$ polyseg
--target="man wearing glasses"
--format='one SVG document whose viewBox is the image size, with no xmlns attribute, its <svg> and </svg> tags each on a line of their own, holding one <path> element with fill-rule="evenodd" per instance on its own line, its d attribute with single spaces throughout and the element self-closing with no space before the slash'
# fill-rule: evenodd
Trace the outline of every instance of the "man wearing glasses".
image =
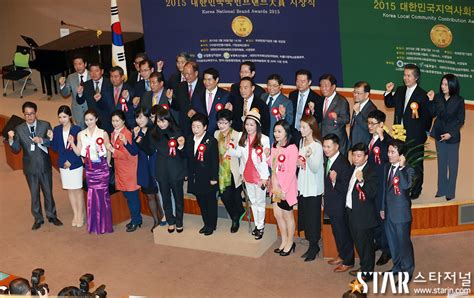
<svg viewBox="0 0 474 298">
<path fill-rule="evenodd" d="M 369 98 L 371 88 L 369 84 L 363 81 L 358 81 L 354 86 L 353 95 L 354 99 L 354 103 L 352 116 L 350 122 L 350 135 L 349 139 L 350 141 L 351 147 L 359 143 L 368 144 L 372 137 L 369 132 L 367 124 L 368 114 L 372 111 L 378 109 L 375 105 Z"/>
<path fill-rule="evenodd" d="M 44 221 L 40 199 L 40 188 L 43 193 L 47 220 L 57 226 L 63 225 L 61 221 L 57 218 L 55 204 L 52 192 L 52 168 L 48 150 L 50 142 L 47 136 L 47 131 L 52 129 L 49 122 L 36 119 L 37 107 L 35 103 L 26 101 L 23 105 L 22 109 L 26 123 L 18 125 L 15 129 L 8 132 L 8 141 L 11 148 L 16 153 L 23 149 L 23 169 L 31 194 L 31 209 L 34 219 L 32 230 L 36 230 L 40 228 Z"/>
</svg>

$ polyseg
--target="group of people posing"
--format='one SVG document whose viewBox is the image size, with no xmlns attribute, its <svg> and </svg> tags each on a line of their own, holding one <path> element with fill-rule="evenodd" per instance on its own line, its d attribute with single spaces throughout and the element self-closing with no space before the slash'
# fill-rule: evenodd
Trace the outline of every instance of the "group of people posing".
<svg viewBox="0 0 474 298">
<path fill-rule="evenodd" d="M 72 107 L 62 106 L 58 109 L 59 125 L 52 130 L 49 123 L 37 119 L 37 106 L 28 101 L 22 106 L 26 122 L 9 133 L 9 142 L 13 150 L 23 148 L 24 170 L 32 196 L 33 229 L 39 229 L 44 222 L 38 190 L 43 190 L 47 219 L 58 225 L 62 224 L 57 217 L 51 189 L 51 166 L 48 155 L 48 147 L 59 153 L 58 162 L 63 188 L 67 189 L 74 215 L 72 226 L 82 227 L 86 221 L 89 233 L 108 233 L 113 232 L 109 182 L 114 177 L 116 189 L 122 191 L 127 200 L 132 220 L 127 225 L 127 232 L 133 232 L 142 225 L 139 191 L 146 195 L 154 221 L 151 231 L 159 225 L 167 225 L 168 233 L 183 233 L 184 184 L 187 180 L 187 192 L 196 195 L 204 225 L 198 232 L 209 237 L 217 228 L 218 197 L 222 200 L 232 222 L 230 233 L 237 232 L 245 211 L 242 205 L 242 192 L 248 197 L 255 227 L 251 234 L 257 241 L 264 236 L 266 204 L 266 197 L 270 198 L 281 235 L 281 244 L 273 251 L 284 257 L 295 251 L 294 230 L 302 231 L 309 242 L 308 250 L 302 255 L 305 261 L 313 261 L 319 253 L 322 206 L 329 217 L 339 256 L 328 262 L 336 266 L 334 272 L 344 272 L 354 268 L 354 244 L 360 257 L 360 269 L 350 270 L 351 274 L 374 271 L 376 250 L 381 249 L 382 254 L 377 264 L 382 265 L 393 259 L 393 272 L 408 272 L 411 278 L 414 268 L 413 248 L 410 240 L 411 200 L 420 196 L 423 179 L 423 158 L 416 158 L 417 164 L 409 164 L 412 157 L 423 153 L 423 145 L 430 130 L 438 151 L 438 197 L 454 198 L 459 154 L 460 132 L 465 117 L 464 100 L 459 94 L 459 84 L 455 75 L 447 74 L 442 77 L 438 93 L 424 91 L 418 84 L 420 70 L 416 65 L 406 64 L 404 71 L 404 85 L 395 89 L 393 82 L 386 85 L 385 106 L 395 108 L 394 124 L 402 124 L 406 132 L 406 142 L 394 139 L 383 129 L 387 117 L 370 99 L 370 85 L 362 80 L 354 85 L 354 103 L 351 115 L 347 99 L 336 91 L 336 78 L 329 73 L 319 77 L 320 95 L 311 89 L 312 73 L 302 68 L 295 73 L 296 89 L 286 97 L 282 92 L 283 79 L 277 74 L 268 75 L 265 90 L 254 83 L 255 65 L 251 61 L 240 64 L 240 81 L 231 86 L 230 92 L 219 87 L 219 72 L 213 68 L 206 69 L 201 77 L 198 66 L 185 52 L 176 56 L 177 71 L 165 83 L 162 63 L 153 64 L 143 53 L 136 56 L 134 63 L 137 69 L 126 82 L 121 67 L 110 68 L 110 79 L 103 77 L 103 70 L 99 64 L 91 63 L 88 68 L 84 57 L 75 57 L 73 61 L 76 72 L 59 80 L 61 92 L 64 96 L 72 95 Z M 84 207 L 83 188 L 83 170 L 86 178 L 87 203 Z M 298 224 L 294 221 L 293 208 L 298 205 Z"/>
</svg>

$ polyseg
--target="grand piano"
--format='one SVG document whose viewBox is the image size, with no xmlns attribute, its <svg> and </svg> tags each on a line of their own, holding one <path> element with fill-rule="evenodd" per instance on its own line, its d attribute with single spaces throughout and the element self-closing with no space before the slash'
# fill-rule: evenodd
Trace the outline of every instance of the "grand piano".
<svg viewBox="0 0 474 298">
<path fill-rule="evenodd" d="M 35 59 L 30 62 L 30 68 L 38 70 L 41 74 L 41 81 L 43 92 L 45 94 L 45 88 L 49 99 L 52 95 L 52 82 L 57 94 L 57 87 L 56 83 L 52 81 L 54 75 L 61 74 L 66 75 L 75 71 L 72 62 L 72 58 L 78 54 L 84 56 L 88 62 L 97 62 L 101 63 L 105 70 L 104 74 L 108 76 L 108 71 L 112 66 L 112 54 L 111 50 L 112 40 L 112 35 L 110 31 L 103 31 L 101 35 L 97 37 L 97 32 L 92 30 L 85 30 L 81 31 L 76 31 L 64 37 L 52 41 L 34 49 L 34 53 Z M 137 53 L 144 51 L 144 42 L 143 33 L 133 32 L 124 32 L 123 37 L 128 73 L 132 70 L 134 58 Z"/>
</svg>

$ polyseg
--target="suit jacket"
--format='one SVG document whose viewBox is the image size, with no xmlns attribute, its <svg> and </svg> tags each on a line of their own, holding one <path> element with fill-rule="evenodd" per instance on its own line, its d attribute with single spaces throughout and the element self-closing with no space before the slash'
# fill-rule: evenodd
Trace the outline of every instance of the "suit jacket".
<svg viewBox="0 0 474 298">
<path fill-rule="evenodd" d="M 134 97 L 141 97 L 147 91 L 146 88 L 146 80 L 143 79 L 135 83 L 134 87 L 134 91 L 133 93 Z"/>
<path fill-rule="evenodd" d="M 261 126 L 262 128 L 262 133 L 266 135 L 268 133 L 270 125 L 269 112 L 268 106 L 259 98 L 254 96 L 251 106 L 251 109 L 256 108 L 259 110 Z M 232 127 L 236 130 L 242 132 L 243 130 L 243 115 L 243 110 L 244 99 L 240 98 L 239 100 L 234 100 L 233 111 L 233 116 Z"/>
<path fill-rule="evenodd" d="M 411 206 L 411 200 L 409 196 L 409 190 L 412 185 L 414 174 L 414 169 L 410 167 L 405 167 L 401 170 L 398 168 L 394 176 L 399 178 L 399 182 L 398 186 L 401 194 L 396 194 L 395 191 L 393 181 L 388 181 L 388 176 L 391 165 L 387 163 L 384 171 L 383 196 L 382 205 L 381 210 L 385 212 L 385 220 L 389 220 L 395 223 L 403 223 L 412 221 Z"/>
<path fill-rule="evenodd" d="M 347 99 L 343 96 L 336 93 L 336 94 L 323 117 L 321 124 L 321 132 L 323 137 L 328 134 L 332 133 L 336 134 L 339 138 L 340 142 L 340 147 L 339 151 L 345 155 L 348 150 L 348 139 L 346 129 L 346 124 L 348 124 L 350 119 L 349 105 Z M 337 114 L 337 119 L 332 119 L 328 116 L 333 112 Z"/>
<path fill-rule="evenodd" d="M 64 88 L 60 89 L 61 95 L 65 97 L 71 95 L 72 99 L 71 106 L 72 115 L 74 120 L 81 128 L 85 128 L 84 119 L 84 113 L 88 108 L 86 101 L 82 104 L 78 104 L 76 100 L 77 94 L 76 90 L 79 85 L 79 75 L 76 71 L 75 73 L 70 74 L 67 78 Z M 83 78 L 84 83 L 90 79 L 90 75 L 87 71 L 87 76 Z"/>
<path fill-rule="evenodd" d="M 388 156 L 388 144 L 392 138 L 384 131 L 384 140 L 377 139 L 377 140 L 369 150 L 368 159 L 368 164 L 371 168 L 375 170 L 377 177 L 378 181 L 377 186 L 377 196 L 375 201 L 377 213 L 380 210 L 382 202 L 383 196 L 383 189 L 382 185 L 384 180 L 383 179 L 384 174 L 385 166 L 389 161 Z M 379 150 L 379 155 L 375 154 L 375 150 Z"/>
<path fill-rule="evenodd" d="M 171 103 L 171 108 L 179 112 L 179 116 L 177 120 L 181 129 L 185 135 L 191 135 L 191 126 L 190 119 L 187 114 L 190 109 L 193 108 L 194 103 L 201 100 L 201 95 L 205 92 L 205 88 L 203 84 L 201 79 L 198 79 L 191 98 L 189 98 L 188 83 L 185 81 L 179 83 L 176 90 L 175 95 Z"/>
<path fill-rule="evenodd" d="M 415 140 L 415 144 L 421 144 L 425 142 L 427 138 L 427 132 L 431 129 L 432 119 L 429 109 L 429 101 L 427 97 L 427 92 L 417 85 L 410 98 L 406 106 L 405 112 L 403 111 L 407 86 L 401 86 L 397 88 L 394 94 L 388 93 L 384 98 L 385 105 L 390 108 L 395 108 L 394 119 L 394 124 L 401 124 L 403 118 L 403 124 L 406 131 L 406 141 Z M 412 110 L 409 106 L 415 102 L 418 104 L 418 111 L 419 117 L 415 119 L 412 115 Z"/>
<path fill-rule="evenodd" d="M 231 85 L 231 89 L 232 99 L 236 102 L 238 102 L 243 99 L 240 93 L 240 82 L 238 82 Z M 266 92 L 265 91 L 264 88 L 259 85 L 255 84 L 254 95 L 255 97 L 260 98 L 261 98 L 262 94 Z M 234 105 L 234 102 L 231 103 Z"/>
<path fill-rule="evenodd" d="M 111 123 L 111 114 L 114 109 L 113 89 L 110 80 L 104 77 L 100 90 L 101 98 L 97 103 L 94 98 L 95 92 L 95 87 L 93 79 L 88 81 L 84 84 L 84 88 L 82 96 L 77 95 L 76 100 L 80 104 L 87 102 L 88 108 L 92 108 L 97 112 L 98 116 L 98 126 L 103 129 L 110 133 L 114 130 Z"/>
<path fill-rule="evenodd" d="M 133 89 L 138 82 L 139 71 L 133 70 L 128 77 L 127 82 L 126 80 L 127 85 L 128 85 Z"/>
<path fill-rule="evenodd" d="M 111 91 L 113 96 L 114 104 L 114 110 L 121 110 L 124 112 L 126 119 L 126 124 L 127 128 L 131 129 L 136 126 L 134 111 L 133 104 L 133 100 L 134 93 L 133 95 L 134 90 L 131 86 L 125 83 L 123 83 L 118 95 L 117 103 L 115 104 L 114 92 L 114 88 L 112 85 L 112 89 Z M 123 108 L 121 103 L 120 102 L 121 95 L 124 90 L 127 90 L 129 93 L 129 98 L 127 102 L 126 103 L 126 108 Z"/>
<path fill-rule="evenodd" d="M 442 134 L 447 133 L 451 134 L 451 138 L 444 142 L 451 144 L 460 143 L 460 128 L 464 125 L 465 117 L 465 110 L 464 99 L 458 95 L 451 96 L 446 102 L 444 95 L 437 94 L 433 101 L 429 102 L 430 114 L 436 117 L 430 134 L 435 140 L 439 141 Z"/>
<path fill-rule="evenodd" d="M 140 100 L 139 107 L 142 107 L 147 109 L 150 110 L 153 105 L 153 91 L 147 91 L 142 95 Z M 163 89 L 163 90 L 157 104 L 161 105 L 165 104 L 170 105 L 168 98 L 166 96 L 166 89 Z"/>
<path fill-rule="evenodd" d="M 67 144 L 64 143 L 63 134 L 63 126 L 58 124 L 53 130 L 53 138 L 51 141 L 51 149 L 58 153 L 58 157 L 57 164 L 58 168 L 64 168 L 64 164 L 67 160 L 71 163 L 70 170 L 78 168 L 83 165 L 81 158 L 75 154 L 73 150 L 67 148 Z M 77 136 L 81 129 L 78 125 L 72 125 L 68 134 L 73 136 L 77 145 Z"/>
<path fill-rule="evenodd" d="M 202 114 L 207 116 L 209 121 L 207 130 L 212 136 L 217 128 L 217 121 L 216 117 L 217 113 L 216 106 L 218 104 L 225 106 L 226 103 L 231 101 L 231 94 L 227 91 L 223 89 L 218 87 L 216 93 L 214 94 L 212 106 L 208 115 L 207 108 L 207 104 L 206 91 L 204 91 L 199 99 L 193 102 L 192 103 L 194 110 Z"/>
<path fill-rule="evenodd" d="M 350 145 L 351 147 L 356 144 L 361 143 L 368 144 L 373 136 L 369 133 L 368 126 L 368 114 L 372 111 L 377 109 L 374 103 L 369 99 L 367 103 L 366 103 L 361 111 L 357 114 L 356 116 L 354 110 L 352 116 L 350 123 Z"/>
<path fill-rule="evenodd" d="M 324 99 L 319 95 L 310 89 L 305 103 L 304 104 L 303 115 L 305 115 L 305 112 L 308 107 L 308 102 L 313 102 L 315 105 L 315 112 L 312 116 L 316 118 L 318 124 L 320 124 L 322 119 L 322 115 L 323 103 Z M 300 91 L 296 90 L 290 93 L 288 98 L 292 102 L 293 106 L 293 120 L 291 124 L 291 125 L 294 129 L 295 122 L 296 120 L 297 106 L 299 99 L 299 92 Z"/>
<path fill-rule="evenodd" d="M 180 82 L 181 84 L 181 73 L 178 71 L 174 73 L 168 78 L 166 87 L 168 88 L 166 89 L 173 89 L 173 91 L 176 91 L 176 87 L 177 87 Z"/>
<path fill-rule="evenodd" d="M 31 145 L 35 144 L 30 137 L 30 130 L 26 122 L 17 126 L 14 130 L 15 134 L 13 142 L 10 146 L 13 152 L 17 153 L 21 149 L 23 149 L 23 171 L 25 175 L 40 174 L 44 174 L 51 175 L 52 173 L 51 162 L 49 154 L 45 152 L 37 145 L 35 145 L 35 150 L 31 152 Z M 42 120 L 37 120 L 35 131 L 36 136 L 43 138 L 43 147 L 49 147 L 50 143 L 49 139 L 47 137 L 47 131 L 51 129 L 50 123 Z"/>
<path fill-rule="evenodd" d="M 329 217 L 337 217 L 344 216 L 346 196 L 351 176 L 352 175 L 350 163 L 344 155 L 340 153 L 336 160 L 332 164 L 330 170 L 334 170 L 337 174 L 336 181 L 333 187 L 332 183 L 329 178 L 329 173 L 324 172 L 324 209 L 326 213 Z M 325 170 L 327 166 L 327 159 L 324 165 Z"/>
<path fill-rule="evenodd" d="M 206 194 L 212 192 L 216 192 L 218 188 L 218 184 L 212 185 L 211 186 L 210 181 L 218 181 L 219 161 L 218 148 L 216 139 L 207 131 L 200 143 L 204 145 L 205 149 L 203 153 L 203 157 L 202 161 L 198 159 L 199 155 L 199 148 L 194 153 L 194 136 L 190 135 L 186 137 L 185 150 L 187 159 L 188 171 L 188 192 L 196 195 L 201 194 Z"/>
<path fill-rule="evenodd" d="M 270 123 L 268 131 L 263 133 L 268 135 L 270 139 L 270 144 L 273 144 L 274 139 L 273 134 L 273 129 L 275 124 L 278 120 L 272 113 L 272 108 L 278 108 L 282 104 L 286 109 L 286 113 L 283 119 L 287 121 L 290 125 L 293 121 L 293 105 L 291 101 L 289 101 L 287 97 L 281 93 L 280 93 L 278 97 L 274 100 L 272 106 L 268 106 Z M 266 104 L 267 100 L 269 99 L 269 93 L 264 93 L 261 97 L 262 101 Z"/>
<path fill-rule="evenodd" d="M 379 224 L 376 217 L 376 206 L 375 208 L 376 191 L 378 184 L 378 178 L 375 171 L 371 168 L 368 163 L 362 170 L 364 182 L 361 189 L 365 196 L 365 200 L 359 199 L 359 192 L 356 186 L 358 184 L 357 180 L 352 190 L 347 190 L 351 192 L 352 198 L 352 213 L 354 220 L 350 224 L 354 226 L 359 229 L 367 229 L 375 227 Z M 353 165 L 352 169 L 351 174 L 353 173 L 355 167 Z"/>
</svg>

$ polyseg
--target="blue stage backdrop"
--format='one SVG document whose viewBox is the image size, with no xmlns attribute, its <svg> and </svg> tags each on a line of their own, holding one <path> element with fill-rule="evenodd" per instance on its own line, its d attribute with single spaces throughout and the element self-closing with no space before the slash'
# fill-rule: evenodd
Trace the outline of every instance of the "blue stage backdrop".
<svg viewBox="0 0 474 298">
<path fill-rule="evenodd" d="M 342 75 L 338 7 L 338 1 L 331 0 L 162 0 L 141 0 L 146 50 L 152 60 L 165 60 L 165 71 L 167 76 L 176 71 L 175 66 L 175 57 L 178 52 L 185 51 L 195 56 L 195 60 L 200 64 L 201 71 L 208 67 L 216 67 L 221 73 L 221 82 L 236 82 L 239 78 L 239 63 L 249 60 L 257 64 L 257 82 L 264 83 L 269 74 L 278 73 L 283 76 L 284 84 L 294 85 L 294 72 L 300 68 L 306 68 L 312 71 L 314 84 L 322 73 L 331 72 L 338 78 L 338 85 L 343 86 Z"/>
</svg>

